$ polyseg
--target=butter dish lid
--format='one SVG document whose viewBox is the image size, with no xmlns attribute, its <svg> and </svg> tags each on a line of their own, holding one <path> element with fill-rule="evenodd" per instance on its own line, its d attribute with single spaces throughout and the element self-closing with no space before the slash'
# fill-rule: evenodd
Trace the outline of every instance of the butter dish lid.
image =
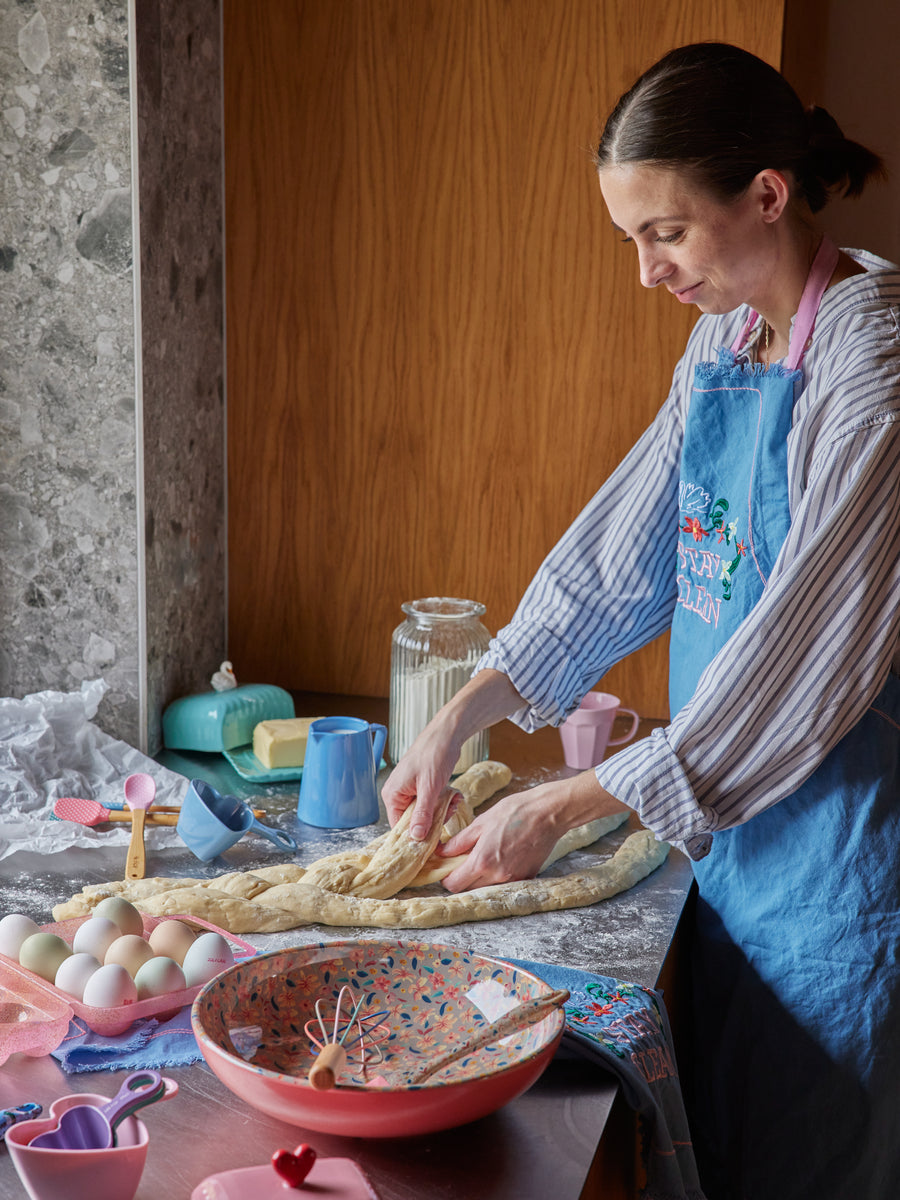
<svg viewBox="0 0 900 1200">
<path fill-rule="evenodd" d="M 14 1053 L 22 1053 L 34 1057 L 43 1056 L 56 1049 L 66 1036 L 73 1013 L 72 1007 L 60 993 L 10 959 L 0 954 L 0 1066 Z"/>
<path fill-rule="evenodd" d="M 247 684 L 223 691 L 211 691 L 179 698 L 166 707 L 162 717 L 163 741 L 167 748 L 221 753 L 251 742 L 254 726 L 264 720 L 295 716 L 293 700 L 289 692 L 275 685 L 265 684 Z"/>
</svg>

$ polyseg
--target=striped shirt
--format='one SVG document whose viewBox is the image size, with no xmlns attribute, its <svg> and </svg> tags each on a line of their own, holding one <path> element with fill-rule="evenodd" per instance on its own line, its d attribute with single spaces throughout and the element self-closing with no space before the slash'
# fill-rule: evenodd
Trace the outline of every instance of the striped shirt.
<svg viewBox="0 0 900 1200">
<path fill-rule="evenodd" d="M 760 601 L 704 671 L 690 702 L 664 727 L 620 751 L 595 769 L 601 786 L 637 812 L 646 827 L 698 859 L 708 853 L 713 832 L 738 825 L 795 791 L 874 701 L 893 667 L 900 662 L 900 269 L 863 252 L 850 252 L 868 271 L 840 282 L 824 293 L 787 443 L 791 526 Z M 723 316 L 701 315 L 675 372 L 669 397 L 653 423 L 549 554 L 523 597 L 510 624 L 499 631 L 479 665 L 503 671 L 528 703 L 510 718 L 527 730 L 559 723 L 613 665 L 669 628 L 677 597 L 675 551 L 679 521 L 678 490 L 682 437 L 696 362 L 714 360 L 718 345 L 731 345 L 748 314 L 743 307 Z"/>
</svg>

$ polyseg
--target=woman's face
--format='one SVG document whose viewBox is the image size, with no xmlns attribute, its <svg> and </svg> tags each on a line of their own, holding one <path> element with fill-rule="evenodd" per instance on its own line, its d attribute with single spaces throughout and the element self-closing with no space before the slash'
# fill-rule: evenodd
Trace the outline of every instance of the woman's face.
<svg viewBox="0 0 900 1200">
<path fill-rule="evenodd" d="M 748 302 L 758 310 L 765 306 L 761 299 L 771 287 L 776 264 L 773 260 L 772 220 L 759 176 L 738 200 L 724 203 L 698 188 L 688 174 L 644 164 L 625 164 L 601 168 L 599 175 L 601 191 L 615 227 L 637 248 L 641 282 L 646 287 L 664 286 L 682 303 L 692 303 L 705 313 L 722 314 Z"/>
</svg>

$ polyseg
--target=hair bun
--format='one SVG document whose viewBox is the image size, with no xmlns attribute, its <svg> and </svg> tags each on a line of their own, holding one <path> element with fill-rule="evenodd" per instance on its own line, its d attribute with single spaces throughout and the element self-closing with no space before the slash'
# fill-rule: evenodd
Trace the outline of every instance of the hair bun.
<svg viewBox="0 0 900 1200">
<path fill-rule="evenodd" d="M 810 105 L 805 111 L 809 145 L 814 148 L 823 148 L 830 147 L 845 141 L 845 137 L 838 123 L 825 108 L 815 105 Z"/>
</svg>

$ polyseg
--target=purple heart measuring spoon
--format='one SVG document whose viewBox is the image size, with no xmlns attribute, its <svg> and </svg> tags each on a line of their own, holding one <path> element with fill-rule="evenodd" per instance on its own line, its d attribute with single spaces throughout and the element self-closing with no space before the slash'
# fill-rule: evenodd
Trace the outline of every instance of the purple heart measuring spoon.
<svg viewBox="0 0 900 1200">
<path fill-rule="evenodd" d="M 56 1128 L 38 1135 L 29 1144 L 34 1148 L 73 1150 L 111 1148 L 115 1143 L 115 1129 L 122 1120 L 142 1107 L 177 1094 L 178 1086 L 173 1080 L 162 1077 L 158 1072 L 148 1070 L 135 1072 L 128 1076 L 112 1100 L 99 1107 L 86 1104 L 76 1105 L 63 1112 Z"/>
</svg>

